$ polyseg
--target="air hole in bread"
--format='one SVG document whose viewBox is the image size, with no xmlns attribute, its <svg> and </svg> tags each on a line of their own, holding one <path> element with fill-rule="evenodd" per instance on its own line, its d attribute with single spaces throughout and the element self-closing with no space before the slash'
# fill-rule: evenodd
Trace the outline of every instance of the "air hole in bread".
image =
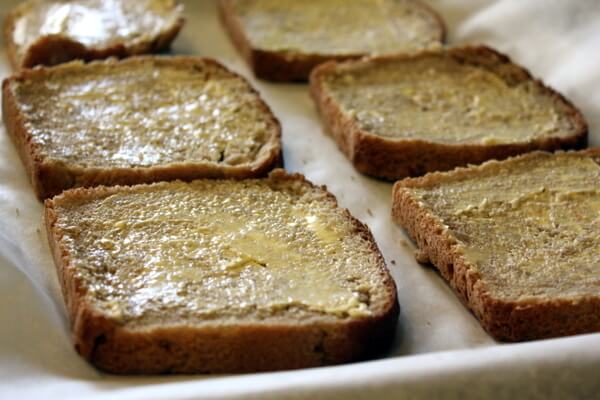
<svg viewBox="0 0 600 400">
<path fill-rule="evenodd" d="M 453 263 L 448 263 L 446 269 L 448 277 L 449 280 L 453 279 L 454 271 L 454 267 Z"/>
</svg>

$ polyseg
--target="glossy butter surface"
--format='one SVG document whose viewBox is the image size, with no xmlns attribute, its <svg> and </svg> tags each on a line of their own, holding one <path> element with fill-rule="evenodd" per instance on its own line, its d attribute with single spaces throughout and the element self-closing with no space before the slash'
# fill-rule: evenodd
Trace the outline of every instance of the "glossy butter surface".
<svg viewBox="0 0 600 400">
<path fill-rule="evenodd" d="M 78 204 L 55 208 L 58 218 L 55 229 L 63 234 L 62 244 L 66 249 L 76 276 L 83 282 L 89 300 L 117 319 L 125 321 L 183 317 L 209 319 L 248 315 L 261 318 L 297 313 L 308 316 L 323 315 L 338 317 L 370 315 L 370 296 L 383 295 L 382 274 L 374 268 L 375 256 L 369 243 L 356 233 L 356 227 L 320 189 L 313 189 L 304 184 L 247 180 L 242 182 L 197 181 L 190 184 L 178 182 L 139 187 Z"/>
<path fill-rule="evenodd" d="M 508 163 L 504 167 L 464 179 L 457 179 L 427 188 L 410 189 L 421 203 L 441 220 L 458 243 L 459 250 L 478 271 L 493 296 L 511 300 L 539 296 L 565 297 L 597 294 L 600 289 L 600 165 L 590 157 L 563 154 L 555 156 L 545 154 Z"/>
<path fill-rule="evenodd" d="M 152 59 L 143 58 L 120 62 L 98 62 L 84 66 L 74 63 L 60 67 L 48 75 L 39 74 L 25 80 L 13 82 L 12 88 L 24 118 L 26 127 L 42 156 L 59 162 L 86 167 L 146 167 L 187 162 L 211 162 L 232 165 L 251 164 L 276 127 L 272 116 L 258 96 L 243 79 L 210 62 L 190 62 L 175 58 Z"/>
<path fill-rule="evenodd" d="M 88 47 L 102 49 L 121 43 L 127 46 L 134 46 L 138 43 L 152 39 L 176 24 L 177 20 L 181 17 L 182 9 L 174 0 L 29 0 L 19 6 L 14 24 L 13 39 L 21 55 L 31 45 L 42 37 L 56 35 L 71 39 Z"/>
<path fill-rule="evenodd" d="M 253 47 L 270 51 L 293 51 L 305 53 L 332 55 L 357 54 L 383 54 L 414 50 L 439 45 L 443 34 L 437 19 L 429 10 L 410 0 L 267 0 L 233 0 L 234 8 Z"/>
<path fill-rule="evenodd" d="M 389 138 L 416 139 L 452 144 L 505 144 L 529 141 L 533 139 L 573 134 L 572 122 L 566 106 L 545 92 L 531 80 L 512 85 L 492 71 L 466 63 L 460 63 L 453 58 L 439 53 L 412 59 L 399 59 L 377 63 L 363 63 L 356 67 L 341 68 L 337 71 L 324 75 L 324 84 L 326 92 L 341 108 L 344 112 L 356 121 L 361 129 L 373 134 Z"/>
</svg>

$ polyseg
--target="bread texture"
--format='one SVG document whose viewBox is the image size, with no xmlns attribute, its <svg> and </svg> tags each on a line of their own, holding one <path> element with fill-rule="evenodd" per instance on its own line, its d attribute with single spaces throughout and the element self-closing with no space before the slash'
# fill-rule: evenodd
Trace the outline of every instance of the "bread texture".
<svg viewBox="0 0 600 400">
<path fill-rule="evenodd" d="M 418 246 L 417 260 L 434 265 L 466 306 L 470 309 L 490 335 L 501 341 L 519 341 L 595 332 L 600 332 L 600 297 L 597 289 L 600 277 L 598 257 L 600 230 L 598 215 L 600 200 L 600 148 L 577 152 L 535 152 L 501 161 L 490 161 L 478 166 L 428 174 L 419 178 L 409 178 L 396 183 L 393 190 L 393 219 L 405 229 Z"/>
<path fill-rule="evenodd" d="M 8 13 L 4 22 L 4 34 L 8 57 L 14 69 L 29 68 L 39 65 L 50 66 L 74 60 L 92 60 L 113 57 L 123 58 L 130 56 L 157 52 L 167 49 L 178 34 L 184 24 L 183 7 L 174 0 L 161 0 L 157 1 L 145 0 L 138 1 L 112 0 L 28 0 L 21 3 Z"/>
<path fill-rule="evenodd" d="M 189 183 L 178 181 L 128 187 L 103 187 L 73 189 L 45 202 L 45 218 L 48 236 L 62 289 L 77 351 L 100 369 L 115 373 L 231 373 L 291 369 L 342 363 L 376 355 L 387 347 L 393 339 L 399 311 L 395 286 L 368 228 L 338 206 L 334 196 L 323 187 L 314 186 L 299 175 L 276 170 L 267 178 L 255 180 L 200 180 Z"/>
<path fill-rule="evenodd" d="M 166 57 L 142 56 L 122 60 L 97 61 L 87 64 L 74 62 L 54 67 L 25 70 L 3 81 L 3 116 L 7 131 L 18 150 L 37 195 L 41 199 L 53 196 L 68 188 L 101 185 L 125 185 L 175 179 L 189 180 L 201 178 L 246 178 L 263 176 L 281 163 L 281 127 L 270 109 L 245 79 L 230 71 L 214 60 L 191 57 Z"/>
<path fill-rule="evenodd" d="M 445 38 L 445 25 L 439 15 L 426 5 L 416 0 L 385 1 L 374 4 L 367 0 L 311 0 L 307 1 L 281 0 L 219 0 L 219 8 L 221 19 L 233 42 L 252 69 L 257 77 L 273 81 L 307 81 L 312 68 L 326 61 L 333 60 L 340 61 L 374 55 L 413 51 L 440 46 Z"/>
<path fill-rule="evenodd" d="M 484 162 L 490 159 L 501 159 L 535 150 L 580 149 L 587 144 L 587 125 L 581 113 L 568 100 L 533 77 L 523 68 L 515 64 L 506 56 L 484 46 L 466 46 L 415 54 L 373 58 L 342 63 L 330 62 L 317 67 L 311 75 L 310 90 L 327 131 L 334 137 L 341 149 L 358 171 L 375 177 L 392 180 Z"/>
</svg>

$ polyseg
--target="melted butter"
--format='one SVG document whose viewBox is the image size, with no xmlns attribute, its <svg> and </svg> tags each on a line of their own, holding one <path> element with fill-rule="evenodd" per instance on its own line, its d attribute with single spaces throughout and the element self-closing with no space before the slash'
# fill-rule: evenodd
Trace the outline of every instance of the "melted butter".
<svg viewBox="0 0 600 400">
<path fill-rule="evenodd" d="M 150 186 L 139 186 L 130 192 L 121 192 L 74 206 L 58 209 L 57 227 L 65 232 L 63 241 L 88 292 L 98 306 L 118 319 L 137 320 L 168 315 L 212 318 L 254 313 L 266 317 L 296 310 L 340 317 L 368 315 L 371 294 L 376 296 L 382 277 L 360 269 L 372 263 L 372 254 L 368 243 L 354 233 L 354 229 L 333 201 L 323 201 L 316 189 L 302 197 L 269 181 L 224 182 L 220 181 L 197 181 L 190 184 L 175 182 Z"/>
<path fill-rule="evenodd" d="M 337 233 L 325 226 L 323 222 L 317 216 L 313 215 L 309 215 L 305 217 L 305 219 L 308 226 L 317 236 L 320 240 L 326 243 L 331 243 L 335 242 L 339 240 L 339 236 Z"/>
<path fill-rule="evenodd" d="M 35 77 L 15 83 L 12 87 L 22 110 L 27 128 L 43 156 L 69 164 L 90 167 L 141 167 L 180 162 L 211 162 L 235 165 L 253 163 L 272 130 L 273 118 L 266 112 L 260 99 L 243 79 L 211 64 L 178 63 L 177 59 L 132 59 L 131 61 L 94 63 L 85 66 L 75 63 L 64 65 L 55 70 L 50 77 Z"/>
<path fill-rule="evenodd" d="M 407 0 L 307 0 L 233 0 L 234 7 L 253 46 L 264 50 L 279 51 L 296 51 L 320 54 L 382 54 L 408 51 L 440 45 L 442 33 L 435 16 L 418 4 Z"/>
<path fill-rule="evenodd" d="M 17 44 L 21 57 L 29 46 L 45 36 L 57 35 L 65 37 L 89 47 L 104 49 L 121 42 L 127 47 L 133 47 L 138 44 L 152 39 L 173 26 L 181 16 L 182 8 L 173 0 L 137 0 L 133 1 L 121 0 L 30 0 L 21 4 L 16 10 L 18 16 L 13 32 L 13 42 Z"/>
<path fill-rule="evenodd" d="M 510 167 L 500 168 L 465 179 L 457 179 L 432 188 L 412 189 L 423 205 L 437 215 L 457 240 L 459 250 L 470 263 L 476 267 L 491 292 L 511 300 L 529 296 L 572 296 L 597 294 L 600 286 L 600 166 L 590 158 L 574 154 L 562 154 L 556 155 L 539 154 L 510 163 Z"/>
<path fill-rule="evenodd" d="M 383 137 L 423 139 L 445 143 L 503 144 L 529 141 L 533 139 L 550 136 L 571 135 L 573 130 L 565 105 L 556 101 L 530 82 L 525 82 L 511 86 L 495 73 L 473 65 L 459 63 L 451 57 L 440 54 L 436 54 L 411 60 L 394 60 L 381 64 L 364 63 L 351 69 L 331 73 L 325 77 L 325 90 L 341 107 L 349 115 L 366 131 Z"/>
</svg>

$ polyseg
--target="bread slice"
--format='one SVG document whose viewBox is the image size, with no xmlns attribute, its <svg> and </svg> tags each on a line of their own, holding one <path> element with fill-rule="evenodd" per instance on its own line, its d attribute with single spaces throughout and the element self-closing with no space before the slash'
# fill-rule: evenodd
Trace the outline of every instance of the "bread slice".
<svg viewBox="0 0 600 400">
<path fill-rule="evenodd" d="M 358 58 L 369 55 L 405 52 L 440 46 L 445 36 L 444 23 L 436 13 L 424 4 L 416 0 L 386 0 L 375 2 L 368 0 L 303 0 L 220 0 L 219 5 L 221 18 L 235 45 L 251 67 L 257 77 L 274 81 L 307 81 L 311 70 L 317 65 L 328 60 L 342 60 Z"/>
<path fill-rule="evenodd" d="M 100 369 L 116 373 L 229 373 L 299 368 L 340 363 L 363 358 L 384 349 L 393 338 L 399 310 L 394 283 L 368 228 L 351 216 L 347 210 L 338 208 L 335 198 L 322 187 L 313 186 L 300 175 L 289 175 L 278 169 L 264 180 L 199 180 L 189 183 L 178 181 L 128 187 L 103 187 L 69 190 L 45 203 L 46 226 L 71 324 L 77 351 Z"/>
<path fill-rule="evenodd" d="M 536 152 L 502 161 L 490 161 L 480 166 L 456 169 L 450 172 L 428 174 L 423 177 L 402 180 L 395 184 L 393 192 L 393 219 L 408 231 L 419 247 L 418 260 L 432 263 L 492 336 L 499 340 L 518 341 L 600 331 L 600 175 L 600 148 L 581 152 L 555 153 Z"/>
<path fill-rule="evenodd" d="M 38 197 L 43 200 L 71 187 L 143 183 L 163 180 L 229 177 L 242 178 L 262 176 L 281 162 L 280 125 L 269 108 L 246 80 L 211 59 L 187 57 L 133 57 L 123 61 L 109 60 L 85 64 L 74 62 L 55 67 L 25 70 L 3 82 L 3 116 L 7 130 L 19 151 Z"/>
<path fill-rule="evenodd" d="M 25 0 L 7 14 L 4 24 L 4 33 L 9 59 L 15 69 L 32 67 L 38 65 L 53 65 L 77 59 L 88 60 L 106 58 L 112 56 L 120 57 L 155 52 L 168 48 L 184 24 L 183 7 L 174 0 Z"/>
<path fill-rule="evenodd" d="M 478 164 L 490 159 L 500 159 L 534 150 L 553 150 L 585 147 L 587 139 L 587 126 L 580 112 L 566 99 L 534 78 L 523 68 L 511 62 L 509 58 L 485 46 L 467 46 L 443 50 L 341 63 L 328 63 L 316 68 L 311 77 L 310 89 L 326 127 L 337 141 L 340 148 L 359 171 L 372 176 L 392 180 L 471 164 Z"/>
</svg>

